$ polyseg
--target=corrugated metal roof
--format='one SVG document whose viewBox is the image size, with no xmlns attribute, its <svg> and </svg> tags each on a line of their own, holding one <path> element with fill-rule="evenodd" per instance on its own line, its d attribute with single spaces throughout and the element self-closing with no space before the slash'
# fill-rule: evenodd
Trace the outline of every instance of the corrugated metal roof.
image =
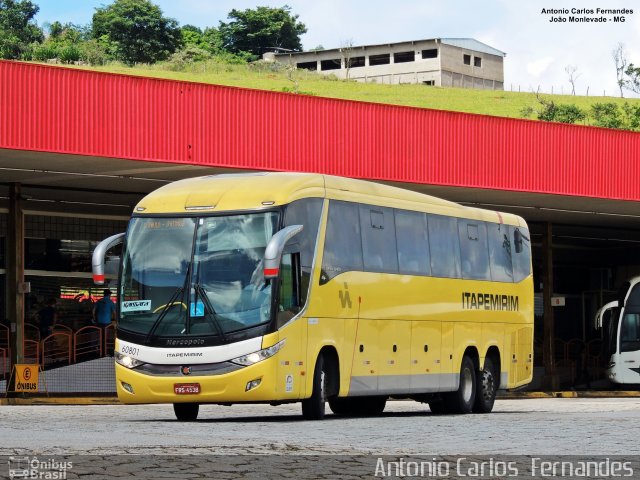
<svg viewBox="0 0 640 480">
<path fill-rule="evenodd" d="M 476 51 L 493 55 L 505 57 L 506 53 L 492 47 L 479 41 L 472 38 L 440 38 L 441 43 L 446 44 L 465 49 Z"/>
<path fill-rule="evenodd" d="M 14 62 L 0 61 L 0 148 L 257 170 L 312 172 L 397 182 L 569 195 L 640 201 L 640 153 L 640 133 L 404 107 L 128 76 Z"/>
</svg>

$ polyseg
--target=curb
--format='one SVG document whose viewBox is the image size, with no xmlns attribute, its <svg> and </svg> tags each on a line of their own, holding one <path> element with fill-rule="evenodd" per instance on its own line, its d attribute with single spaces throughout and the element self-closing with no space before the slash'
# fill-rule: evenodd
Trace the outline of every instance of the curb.
<svg viewBox="0 0 640 480">
<path fill-rule="evenodd" d="M 499 392 L 496 398 L 502 400 L 535 399 L 554 398 L 640 398 L 640 391 L 532 391 L 528 392 Z M 121 405 L 116 397 L 105 396 L 103 397 L 44 397 L 22 398 L 15 397 L 9 398 L 0 398 L 0 406 L 39 405 Z"/>
<path fill-rule="evenodd" d="M 112 397 L 44 397 L 22 398 L 13 397 L 9 398 L 0 398 L 0 406 L 27 405 L 121 405 L 116 396 Z"/>
<path fill-rule="evenodd" d="M 499 392 L 497 396 L 498 399 L 527 399 L 550 398 L 640 398 L 640 391 L 550 391 L 546 392 L 542 391 L 532 391 L 530 392 Z"/>
</svg>

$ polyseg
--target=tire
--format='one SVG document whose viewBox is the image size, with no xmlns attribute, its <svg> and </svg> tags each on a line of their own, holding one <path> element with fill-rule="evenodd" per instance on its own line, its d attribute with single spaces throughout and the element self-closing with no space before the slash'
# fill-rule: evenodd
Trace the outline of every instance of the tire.
<svg viewBox="0 0 640 480">
<path fill-rule="evenodd" d="M 491 358 L 487 357 L 485 361 L 484 369 L 478 372 L 477 376 L 476 399 L 472 410 L 476 413 L 490 413 L 493 408 L 496 396 L 497 387 L 495 366 Z"/>
<path fill-rule="evenodd" d="M 175 414 L 178 421 L 196 421 L 199 411 L 199 403 L 174 403 L 173 405 Z"/>
<path fill-rule="evenodd" d="M 310 420 L 322 420 L 325 415 L 325 405 L 327 398 L 328 373 L 325 367 L 325 360 L 323 355 L 320 355 L 317 360 L 313 377 L 313 387 L 311 397 L 302 401 L 302 414 L 305 419 Z"/>
<path fill-rule="evenodd" d="M 443 400 L 446 405 L 446 409 L 451 413 L 459 413 L 464 414 L 471 413 L 475 404 L 476 394 L 476 388 L 477 378 L 475 365 L 473 361 L 469 356 L 465 355 L 462 360 L 460 372 L 460 383 L 457 391 L 448 393 L 443 396 Z"/>
</svg>

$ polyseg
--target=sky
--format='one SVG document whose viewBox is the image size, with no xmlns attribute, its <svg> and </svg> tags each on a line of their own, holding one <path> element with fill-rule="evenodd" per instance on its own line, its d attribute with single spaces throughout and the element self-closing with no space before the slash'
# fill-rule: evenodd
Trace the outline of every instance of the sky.
<svg viewBox="0 0 640 480">
<path fill-rule="evenodd" d="M 569 66 L 577 67 L 576 94 L 600 95 L 619 96 L 612 51 L 618 43 L 624 44 L 628 61 L 640 66 L 640 0 L 447 0 L 325 0 L 321 1 L 299 0 L 272 1 L 268 0 L 239 1 L 217 0 L 154 0 L 167 16 L 174 18 L 182 25 L 189 24 L 201 27 L 218 26 L 220 21 L 227 21 L 227 13 L 235 8 L 241 10 L 258 6 L 282 7 L 286 2 L 309 30 L 301 38 L 305 50 L 321 45 L 326 48 L 336 48 L 348 41 L 356 45 L 388 43 L 432 38 L 471 37 L 507 53 L 505 60 L 505 90 L 570 93 L 571 89 L 565 69 Z M 41 8 L 35 20 L 40 24 L 56 21 L 88 24 L 96 8 L 112 2 L 105 0 L 31 0 Z M 599 8 L 634 10 L 632 14 L 626 14 L 624 23 L 611 21 L 612 15 L 604 15 L 611 20 L 604 23 L 549 22 L 551 15 L 541 13 L 543 9 Z M 558 15 L 566 19 L 571 15 Z M 595 18 L 601 16 L 596 14 L 588 17 Z"/>
</svg>

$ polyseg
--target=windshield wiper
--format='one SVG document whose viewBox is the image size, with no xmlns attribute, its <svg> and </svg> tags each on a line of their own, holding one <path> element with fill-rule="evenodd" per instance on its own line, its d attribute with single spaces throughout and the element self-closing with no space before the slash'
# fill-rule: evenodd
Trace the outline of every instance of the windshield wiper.
<svg viewBox="0 0 640 480">
<path fill-rule="evenodd" d="M 190 265 L 186 272 L 185 279 L 183 285 L 177 288 L 175 292 L 174 292 L 156 320 L 151 327 L 151 328 L 145 338 L 145 343 L 149 341 L 162 321 L 164 319 L 170 308 L 172 308 L 176 301 L 179 294 L 182 301 L 183 294 L 187 287 L 190 276 Z"/>
<path fill-rule="evenodd" d="M 203 288 L 199 283 L 194 283 L 193 287 L 194 287 L 196 293 L 195 298 L 195 303 L 194 310 L 197 309 L 197 303 L 199 295 L 202 298 L 205 308 L 211 312 L 211 318 L 213 319 L 213 323 L 221 338 L 224 343 L 227 343 L 227 338 L 221 325 L 218 319 L 217 314 L 213 306 L 210 301 L 206 292 Z"/>
</svg>

